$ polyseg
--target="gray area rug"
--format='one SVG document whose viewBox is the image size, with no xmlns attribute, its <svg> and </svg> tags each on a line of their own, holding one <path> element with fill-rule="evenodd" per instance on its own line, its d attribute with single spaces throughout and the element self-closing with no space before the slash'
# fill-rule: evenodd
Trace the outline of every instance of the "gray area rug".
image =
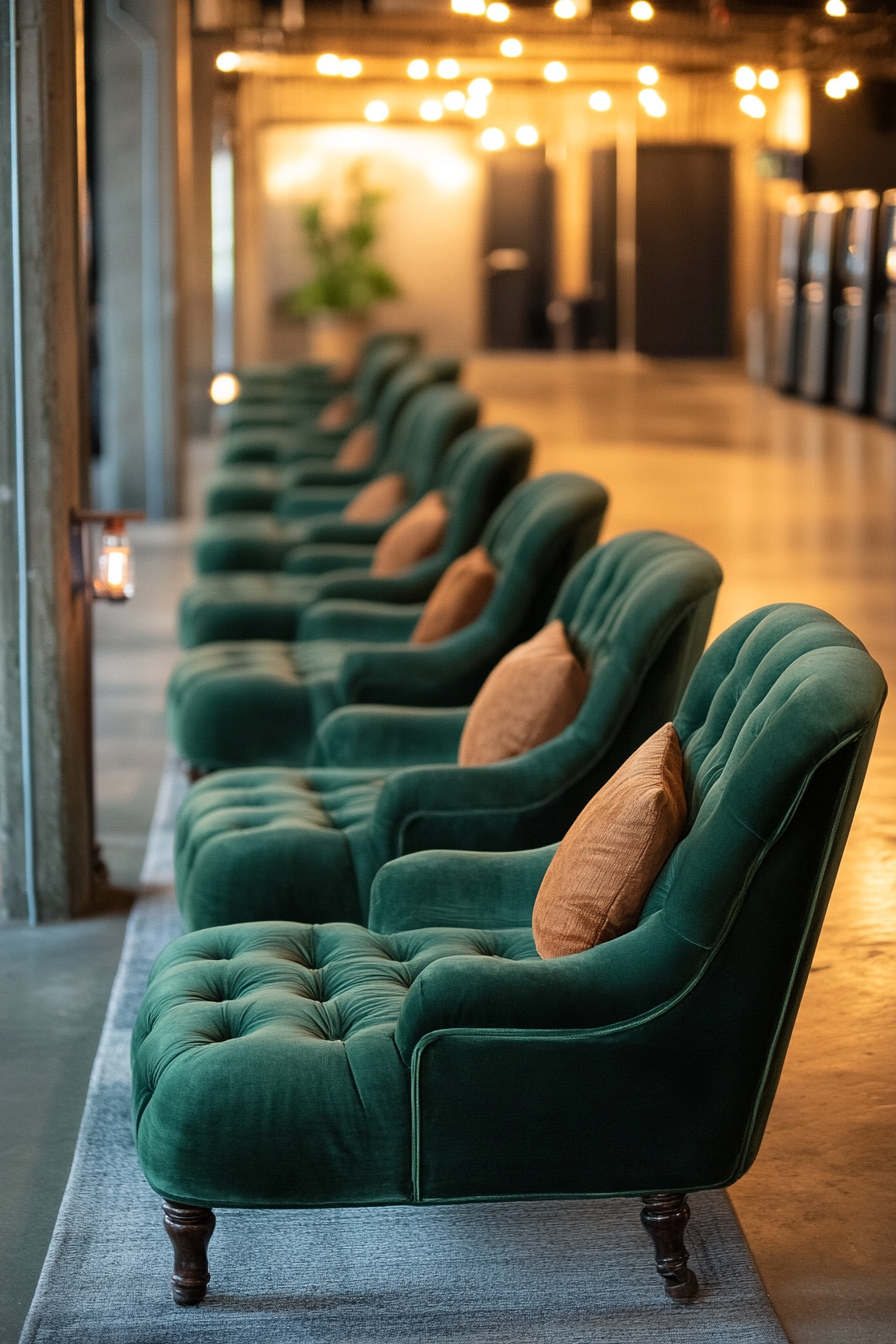
<svg viewBox="0 0 896 1344">
<path fill-rule="evenodd" d="M 163 946 L 182 931 L 172 892 L 172 824 L 186 784 L 172 758 L 164 776 L 143 872 L 143 895 L 134 908 L 91 1080 L 73 1167 L 40 1282 L 22 1336 L 22 1344 L 174 1344 L 221 1344 L 306 1342 L 312 1344 L 452 1341 L 489 1344 L 786 1344 L 726 1195 L 717 1192 L 694 1195 L 688 1247 L 703 1291 L 694 1303 L 680 1306 L 666 1299 L 652 1263 L 651 1247 L 638 1222 L 638 1200 L 578 1201 L 272 1212 L 222 1210 L 211 1246 L 212 1281 L 205 1304 L 192 1310 L 174 1307 L 167 1287 L 172 1259 L 156 1195 L 146 1186 L 136 1161 L 130 1126 L 129 1037 L 152 962 Z"/>
</svg>

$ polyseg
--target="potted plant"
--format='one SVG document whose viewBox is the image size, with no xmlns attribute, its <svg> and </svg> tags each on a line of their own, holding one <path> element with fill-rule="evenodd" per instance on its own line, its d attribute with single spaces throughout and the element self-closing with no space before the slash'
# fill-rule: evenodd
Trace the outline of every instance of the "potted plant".
<svg viewBox="0 0 896 1344">
<path fill-rule="evenodd" d="M 386 194 L 373 190 L 366 185 L 361 164 L 350 169 L 347 178 L 348 198 L 344 224 L 327 222 L 325 201 L 318 199 L 305 204 L 299 212 L 299 224 L 315 268 L 312 279 L 286 296 L 285 306 L 288 316 L 308 319 L 311 358 L 348 365 L 353 362 L 368 322 L 370 310 L 374 303 L 399 297 L 401 291 L 391 274 L 372 257 L 372 250 L 380 234 L 378 214 Z"/>
</svg>

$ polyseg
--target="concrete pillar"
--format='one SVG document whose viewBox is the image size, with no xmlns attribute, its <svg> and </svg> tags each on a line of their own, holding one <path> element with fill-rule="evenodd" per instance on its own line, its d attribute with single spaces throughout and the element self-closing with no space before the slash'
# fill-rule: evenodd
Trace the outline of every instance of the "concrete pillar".
<svg viewBox="0 0 896 1344">
<path fill-rule="evenodd" d="M 620 89 L 616 97 L 617 123 L 616 156 L 617 190 L 617 350 L 623 353 L 634 353 L 636 348 L 637 196 L 637 100 L 635 89 Z"/>
<path fill-rule="evenodd" d="M 0 0 L 0 323 L 5 336 L 0 348 L 0 859 L 3 917 L 55 920 L 86 911 L 92 902 L 91 740 L 89 665 L 89 610 L 82 596 L 71 591 L 70 510 L 86 502 L 86 415 L 84 270 L 79 222 L 83 160 L 79 155 L 79 50 L 80 0 Z M 11 54 L 10 30 L 18 39 Z"/>
<path fill-rule="evenodd" d="M 98 276 L 101 453 L 97 475 L 99 507 L 144 508 L 150 517 L 172 516 L 179 511 L 183 428 L 181 399 L 178 253 L 184 222 L 178 206 L 179 152 L 178 111 L 189 117 L 189 86 L 178 58 L 178 38 L 184 44 L 183 0 L 88 0 L 93 6 L 96 190 L 94 213 Z M 180 141 L 180 153 L 189 152 L 186 140 Z"/>
</svg>

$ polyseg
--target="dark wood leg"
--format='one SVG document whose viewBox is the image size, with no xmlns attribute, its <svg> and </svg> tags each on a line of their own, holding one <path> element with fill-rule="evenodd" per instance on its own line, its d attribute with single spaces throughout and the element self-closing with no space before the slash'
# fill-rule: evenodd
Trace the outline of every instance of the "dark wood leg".
<svg viewBox="0 0 896 1344">
<path fill-rule="evenodd" d="M 214 1213 L 209 1208 L 178 1205 L 162 1200 L 165 1229 L 174 1247 L 174 1272 L 171 1279 L 172 1294 L 176 1305 L 185 1306 L 198 1305 L 204 1299 L 209 1278 L 207 1248 L 216 1224 Z"/>
<path fill-rule="evenodd" d="M 654 1244 L 657 1271 L 663 1279 L 666 1294 L 676 1300 L 685 1301 L 694 1297 L 698 1290 L 696 1275 L 686 1267 L 689 1256 L 684 1244 L 684 1233 L 691 1214 L 686 1195 L 665 1193 L 642 1197 L 641 1222 Z"/>
</svg>

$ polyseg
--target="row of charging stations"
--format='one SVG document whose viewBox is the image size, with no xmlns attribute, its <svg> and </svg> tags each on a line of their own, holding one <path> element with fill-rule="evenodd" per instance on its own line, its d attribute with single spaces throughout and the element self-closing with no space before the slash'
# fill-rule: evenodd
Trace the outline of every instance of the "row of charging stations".
<svg viewBox="0 0 896 1344">
<path fill-rule="evenodd" d="M 790 197 L 785 204 L 781 223 L 772 340 L 771 381 L 776 388 L 817 402 L 828 400 L 849 411 L 870 410 L 887 422 L 896 423 L 896 188 L 880 196 L 874 191 L 816 193 Z"/>
</svg>

